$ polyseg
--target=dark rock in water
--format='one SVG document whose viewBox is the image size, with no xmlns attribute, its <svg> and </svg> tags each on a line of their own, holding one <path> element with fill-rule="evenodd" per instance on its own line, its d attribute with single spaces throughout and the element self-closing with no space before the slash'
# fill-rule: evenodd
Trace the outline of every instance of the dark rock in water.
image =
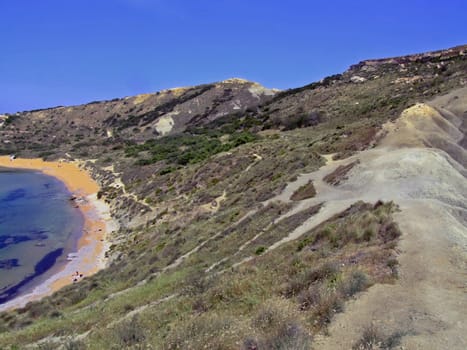
<svg viewBox="0 0 467 350">
<path fill-rule="evenodd" d="M 5 260 L 0 260 L 0 269 L 5 269 L 9 270 L 15 267 L 16 267 L 20 266 L 18 262 L 20 260 L 16 259 L 3 259 Z"/>
<path fill-rule="evenodd" d="M 35 266 L 35 272 L 26 277 L 19 283 L 9 288 L 2 292 L 2 295 L 0 295 L 0 304 L 4 303 L 16 297 L 22 287 L 23 287 L 30 282 L 35 278 L 41 275 L 51 268 L 55 263 L 57 259 L 61 256 L 63 252 L 63 248 L 59 248 L 45 255 Z"/>
<path fill-rule="evenodd" d="M 33 240 L 34 239 L 29 236 L 15 236 L 7 235 L 4 235 L 0 236 L 0 249 L 2 249 L 10 245 L 16 244 L 27 241 Z"/>
<path fill-rule="evenodd" d="M 23 242 L 35 240 L 42 241 L 47 239 L 48 237 L 46 233 L 48 231 L 41 230 L 37 230 L 39 231 L 32 231 L 27 235 L 11 236 L 13 235 L 1 235 L 0 238 L 0 249 L 2 249 L 10 245 L 18 244 Z"/>
<path fill-rule="evenodd" d="M 18 199 L 22 198 L 26 196 L 26 192 L 24 189 L 20 188 L 19 188 L 8 193 L 2 200 L 5 202 L 9 202 L 14 201 Z"/>
<path fill-rule="evenodd" d="M 45 230 L 34 230 L 30 232 L 32 239 L 37 240 L 46 240 L 48 237 L 47 233 L 49 232 Z"/>
</svg>

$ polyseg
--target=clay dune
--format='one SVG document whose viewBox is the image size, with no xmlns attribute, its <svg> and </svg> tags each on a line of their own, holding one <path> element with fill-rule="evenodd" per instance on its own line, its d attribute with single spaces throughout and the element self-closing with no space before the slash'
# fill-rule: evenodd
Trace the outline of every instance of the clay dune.
<svg viewBox="0 0 467 350">
<path fill-rule="evenodd" d="M 466 292 L 467 242 L 467 181 L 465 177 L 466 151 L 463 146 L 467 105 L 467 89 L 463 88 L 425 104 L 417 104 L 404 111 L 399 119 L 385 126 L 386 135 L 376 148 L 362 152 L 350 159 L 330 163 L 315 173 L 302 176 L 299 182 L 313 180 L 318 194 L 311 202 L 326 201 L 325 207 L 334 209 L 329 214 L 336 212 L 350 202 L 361 200 L 373 202 L 379 199 L 392 200 L 398 204 L 401 210 L 395 217 L 403 233 L 399 246 L 400 278 L 394 285 L 375 285 L 362 295 L 348 304 L 344 313 L 338 315 L 329 328 L 330 335 L 316 339 L 316 349 L 348 349 L 359 340 L 364 329 L 372 325 L 387 337 L 397 336 L 403 349 L 467 349 L 467 296 Z M 340 165 L 349 163 L 359 158 L 360 163 L 351 170 L 346 181 L 338 186 L 330 186 L 322 181 L 322 177 Z"/>
</svg>

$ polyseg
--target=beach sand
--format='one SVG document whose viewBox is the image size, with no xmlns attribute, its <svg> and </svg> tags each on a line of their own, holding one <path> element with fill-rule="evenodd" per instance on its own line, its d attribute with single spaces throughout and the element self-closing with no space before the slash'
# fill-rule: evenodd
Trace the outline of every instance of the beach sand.
<svg viewBox="0 0 467 350">
<path fill-rule="evenodd" d="M 0 305 L 0 311 L 22 307 L 31 301 L 38 300 L 73 282 L 73 274 L 77 271 L 85 277 L 92 275 L 106 266 L 105 252 L 108 248 L 107 234 L 116 229 L 116 224 L 111 218 L 107 204 L 97 199 L 98 185 L 85 170 L 79 168 L 78 164 L 73 162 L 49 162 L 38 159 L 16 159 L 12 160 L 7 156 L 0 156 L 0 167 L 37 170 L 54 177 L 63 182 L 75 198 L 75 202 L 84 217 L 84 224 L 83 233 L 78 242 L 77 252 L 69 255 L 69 260 L 63 268 L 36 287 L 32 291 L 18 297 Z"/>
</svg>

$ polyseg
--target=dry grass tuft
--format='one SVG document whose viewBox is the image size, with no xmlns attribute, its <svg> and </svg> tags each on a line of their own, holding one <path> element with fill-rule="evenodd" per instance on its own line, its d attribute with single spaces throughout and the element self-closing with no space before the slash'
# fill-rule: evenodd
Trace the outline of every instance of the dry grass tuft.
<svg viewBox="0 0 467 350">
<path fill-rule="evenodd" d="M 308 183 L 302 186 L 294 192 L 290 198 L 293 201 L 300 201 L 306 199 L 312 198 L 316 195 L 316 191 L 312 181 L 309 181 Z"/>
<path fill-rule="evenodd" d="M 356 165 L 360 163 L 359 159 L 354 161 L 346 165 L 342 165 L 338 167 L 331 173 L 327 175 L 323 178 L 324 181 L 331 185 L 336 186 L 340 184 L 341 182 L 346 180 L 348 172 Z"/>
</svg>

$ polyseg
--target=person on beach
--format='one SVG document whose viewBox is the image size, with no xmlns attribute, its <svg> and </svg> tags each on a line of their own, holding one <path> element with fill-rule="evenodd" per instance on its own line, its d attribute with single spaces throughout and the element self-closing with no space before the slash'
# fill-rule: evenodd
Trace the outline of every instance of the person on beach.
<svg viewBox="0 0 467 350">
<path fill-rule="evenodd" d="M 79 271 L 77 271 L 72 275 L 73 283 L 75 283 L 79 281 L 79 279 L 83 277 L 83 274 L 80 274 Z"/>
</svg>

